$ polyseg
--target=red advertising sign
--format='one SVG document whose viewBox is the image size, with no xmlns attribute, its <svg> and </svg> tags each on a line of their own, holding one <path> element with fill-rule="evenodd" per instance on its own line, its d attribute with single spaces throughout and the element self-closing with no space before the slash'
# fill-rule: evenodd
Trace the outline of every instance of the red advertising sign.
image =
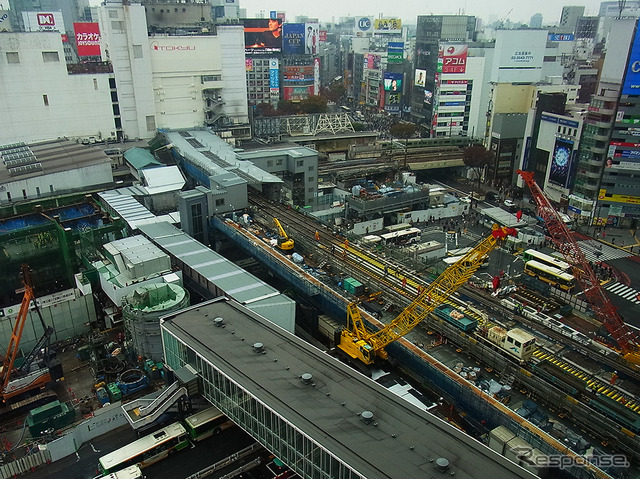
<svg viewBox="0 0 640 479">
<path fill-rule="evenodd" d="M 442 61 L 442 73 L 465 73 L 466 67 L 468 47 L 466 44 L 462 45 L 454 44 L 441 44 L 440 47 L 439 56 Z"/>
<path fill-rule="evenodd" d="M 327 40 L 327 31 L 325 30 L 320 30 L 319 33 L 319 41 L 322 42 L 326 42 Z"/>
<path fill-rule="evenodd" d="M 74 29 L 78 54 L 80 56 L 101 56 L 100 43 L 100 38 L 99 23 L 74 23 Z"/>
</svg>

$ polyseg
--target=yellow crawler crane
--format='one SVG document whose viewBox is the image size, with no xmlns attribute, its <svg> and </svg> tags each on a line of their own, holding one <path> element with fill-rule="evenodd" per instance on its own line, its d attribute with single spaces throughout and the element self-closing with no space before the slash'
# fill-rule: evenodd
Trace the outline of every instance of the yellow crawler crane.
<svg viewBox="0 0 640 479">
<path fill-rule="evenodd" d="M 373 364 L 377 356 L 386 360 L 389 354 L 384 350 L 387 346 L 409 332 L 429 315 L 435 308 L 441 304 L 462 285 L 467 282 L 486 260 L 490 252 L 505 241 L 508 235 L 517 236 L 516 229 L 494 225 L 491 234 L 455 263 L 450 266 L 436 279 L 418 295 L 414 301 L 392 321 L 379 331 L 373 332 L 366 327 L 361 317 L 357 303 L 350 303 L 347 307 L 347 327 L 340 332 L 338 348 L 350 357 L 359 360 L 367 365 Z"/>
<path fill-rule="evenodd" d="M 273 218 L 273 221 L 277 228 L 278 232 L 277 246 L 281 250 L 285 251 L 289 251 L 293 250 L 294 246 L 294 240 L 288 237 L 282 226 L 280 222 L 277 218 Z"/>
</svg>

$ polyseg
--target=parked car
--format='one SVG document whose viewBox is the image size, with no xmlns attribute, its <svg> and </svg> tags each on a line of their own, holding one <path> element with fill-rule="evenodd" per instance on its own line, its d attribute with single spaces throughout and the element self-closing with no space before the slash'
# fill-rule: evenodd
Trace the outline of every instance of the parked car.
<svg viewBox="0 0 640 479">
<path fill-rule="evenodd" d="M 516 207 L 515 202 L 510 199 L 505 199 L 504 201 L 504 205 L 507 207 L 511 208 L 512 207 Z"/>
</svg>

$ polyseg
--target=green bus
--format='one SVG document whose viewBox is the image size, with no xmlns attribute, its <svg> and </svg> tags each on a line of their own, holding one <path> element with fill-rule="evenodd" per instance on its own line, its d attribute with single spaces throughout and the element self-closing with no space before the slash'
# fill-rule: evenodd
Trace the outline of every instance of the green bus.
<svg viewBox="0 0 640 479">
<path fill-rule="evenodd" d="M 210 408 L 200 411 L 186 418 L 184 422 L 186 430 L 191 440 L 197 442 L 218 434 L 235 425 L 220 410 L 215 407 Z"/>
</svg>

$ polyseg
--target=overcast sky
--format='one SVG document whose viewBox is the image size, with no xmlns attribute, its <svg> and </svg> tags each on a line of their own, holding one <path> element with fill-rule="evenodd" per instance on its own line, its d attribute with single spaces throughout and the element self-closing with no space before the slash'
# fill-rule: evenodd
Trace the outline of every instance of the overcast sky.
<svg viewBox="0 0 640 479">
<path fill-rule="evenodd" d="M 588 0 L 581 1 L 567 0 L 539 0 L 535 1 L 509 0 L 439 0 L 435 1 L 411 0 L 240 0 L 240 8 L 246 8 L 248 17 L 260 16 L 259 12 L 264 12 L 264 16 L 268 16 L 270 10 L 285 11 L 287 16 L 286 21 L 293 21 L 298 14 L 318 18 L 322 21 L 337 21 L 340 16 L 358 16 L 363 15 L 388 18 L 400 18 L 406 22 L 415 24 L 417 15 L 442 14 L 463 14 L 479 16 L 487 22 L 508 17 L 511 21 L 528 23 L 532 15 L 540 12 L 543 16 L 543 25 L 556 24 L 559 20 L 562 7 L 576 5 L 585 7 L 585 15 L 598 15 L 600 1 Z"/>
</svg>

